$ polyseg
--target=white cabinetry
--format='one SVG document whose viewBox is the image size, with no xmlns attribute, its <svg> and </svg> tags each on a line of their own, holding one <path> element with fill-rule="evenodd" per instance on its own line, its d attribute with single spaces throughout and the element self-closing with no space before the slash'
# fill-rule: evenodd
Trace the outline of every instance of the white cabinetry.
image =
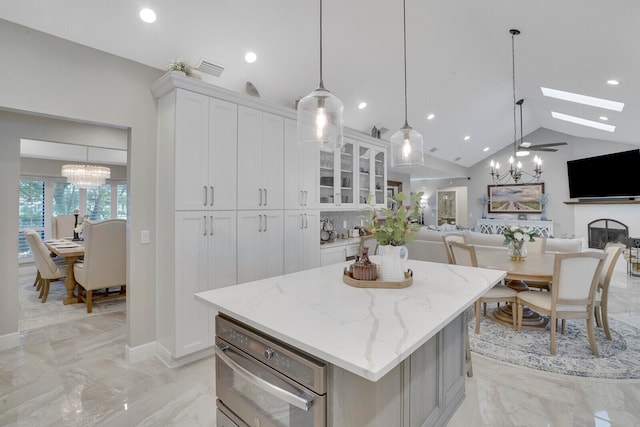
<svg viewBox="0 0 640 427">
<path fill-rule="evenodd" d="M 358 158 L 357 162 L 359 191 L 358 204 L 366 204 L 367 199 L 371 196 L 371 202 L 378 206 L 385 207 L 386 181 L 386 150 L 366 143 L 362 142 L 358 144 Z"/>
<path fill-rule="evenodd" d="M 176 91 L 175 110 L 175 139 L 177 143 L 175 150 L 175 210 L 204 210 L 209 209 L 224 210 L 235 209 L 236 201 L 236 190 L 235 186 L 237 146 L 237 108 L 235 104 L 188 91 L 179 89 Z"/>
<path fill-rule="evenodd" d="M 296 134 L 297 130 L 297 121 L 285 118 L 284 123 L 284 205 L 285 209 L 316 209 L 319 204 L 318 196 L 319 186 L 318 175 L 319 149 L 305 149 L 298 147 Z"/>
<path fill-rule="evenodd" d="M 284 123 L 284 118 L 279 116 L 243 106 L 239 106 L 238 111 L 238 184 L 237 209 L 283 209 Z"/>
<path fill-rule="evenodd" d="M 241 211 L 237 211 L 238 239 L 238 255 L 237 264 L 238 284 L 283 274 L 284 256 L 283 211 Z"/>
<path fill-rule="evenodd" d="M 236 284 L 236 211 L 181 211 L 175 213 L 175 242 L 174 253 L 176 266 L 173 281 L 173 296 L 175 300 L 175 334 L 162 344 L 178 358 L 213 346 L 214 338 L 212 311 L 192 297 L 194 293 Z M 167 316 L 166 312 L 158 315 Z"/>
<path fill-rule="evenodd" d="M 298 210 L 299 211 L 286 210 L 284 221 L 284 273 L 286 274 L 317 267 L 320 265 L 320 246 L 319 242 L 320 220 L 318 211 Z"/>
<path fill-rule="evenodd" d="M 356 203 L 355 196 L 356 181 L 354 174 L 354 163 L 355 141 L 345 138 L 343 148 L 334 152 L 320 151 L 319 156 L 319 169 L 320 173 L 319 182 L 319 203 L 322 208 L 331 207 L 354 208 Z"/>
</svg>

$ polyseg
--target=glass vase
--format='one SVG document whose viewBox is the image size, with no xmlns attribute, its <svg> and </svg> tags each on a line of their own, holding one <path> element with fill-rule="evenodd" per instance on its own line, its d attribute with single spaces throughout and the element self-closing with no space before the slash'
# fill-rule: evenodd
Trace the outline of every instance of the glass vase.
<svg viewBox="0 0 640 427">
<path fill-rule="evenodd" d="M 512 240 L 509 244 L 508 253 L 512 261 L 524 261 L 527 255 L 527 250 L 525 240 Z"/>
</svg>

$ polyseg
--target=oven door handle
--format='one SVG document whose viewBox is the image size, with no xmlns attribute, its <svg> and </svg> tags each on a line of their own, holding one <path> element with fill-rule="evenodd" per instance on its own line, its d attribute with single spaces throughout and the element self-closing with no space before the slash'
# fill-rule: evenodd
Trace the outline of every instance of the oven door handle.
<svg viewBox="0 0 640 427">
<path fill-rule="evenodd" d="M 282 400 L 287 403 L 305 411 L 308 411 L 311 407 L 313 403 L 313 399 L 309 399 L 295 395 L 260 378 L 235 362 L 224 351 L 233 351 L 229 346 L 222 344 L 217 344 L 214 349 L 216 355 L 233 370 L 247 381 L 266 392 Z"/>
</svg>

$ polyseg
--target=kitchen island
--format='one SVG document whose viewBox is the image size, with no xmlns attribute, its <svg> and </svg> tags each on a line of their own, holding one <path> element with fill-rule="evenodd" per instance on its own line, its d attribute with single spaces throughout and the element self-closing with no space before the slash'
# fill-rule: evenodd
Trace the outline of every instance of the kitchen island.
<svg viewBox="0 0 640 427">
<path fill-rule="evenodd" d="M 410 260 L 406 265 L 414 273 L 412 286 L 401 289 L 365 289 L 350 287 L 342 282 L 342 270 L 348 263 L 332 265 L 196 294 L 196 298 L 224 314 L 327 363 L 327 426 L 389 426 L 444 425 L 464 397 L 465 311 L 479 297 L 504 278 L 505 272 Z"/>
</svg>

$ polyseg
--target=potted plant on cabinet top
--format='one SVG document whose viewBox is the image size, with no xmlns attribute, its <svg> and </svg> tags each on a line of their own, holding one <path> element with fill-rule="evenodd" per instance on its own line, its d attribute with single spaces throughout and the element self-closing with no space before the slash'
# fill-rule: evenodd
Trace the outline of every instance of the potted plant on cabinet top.
<svg viewBox="0 0 640 427">
<path fill-rule="evenodd" d="M 181 59 L 177 59 L 170 62 L 167 68 L 168 71 L 175 71 L 182 72 L 186 75 L 189 76 L 191 73 L 191 67 L 188 63 Z"/>
<path fill-rule="evenodd" d="M 417 223 L 411 222 L 419 217 L 419 202 L 423 192 L 412 194 L 409 206 L 405 206 L 404 201 L 408 199 L 401 191 L 393 198 L 396 202 L 393 209 L 385 208 L 381 209 L 384 219 L 379 215 L 375 208 L 372 208 L 369 220 L 366 224 L 366 228 L 377 240 L 381 257 L 380 274 L 380 279 L 384 281 L 396 281 L 404 279 L 404 262 L 408 257 L 408 250 L 404 245 L 412 242 L 415 238 L 420 227 Z"/>
</svg>

